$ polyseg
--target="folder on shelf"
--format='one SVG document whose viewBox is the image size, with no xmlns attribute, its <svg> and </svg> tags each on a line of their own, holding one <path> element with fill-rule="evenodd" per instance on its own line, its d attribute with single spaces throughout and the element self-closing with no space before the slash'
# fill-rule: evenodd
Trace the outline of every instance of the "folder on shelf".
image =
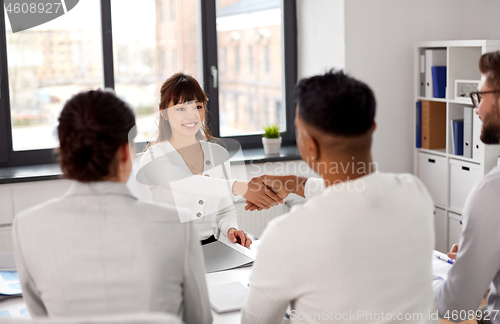
<svg viewBox="0 0 500 324">
<path fill-rule="evenodd" d="M 421 148 L 421 126 L 422 110 L 421 101 L 417 101 L 416 104 L 416 148 Z"/>
<path fill-rule="evenodd" d="M 451 154 L 456 154 L 455 149 L 455 145 L 454 128 L 454 121 L 452 120 L 450 120 L 450 124 L 451 140 Z"/>
<path fill-rule="evenodd" d="M 480 137 L 482 126 L 482 122 L 477 114 L 473 113 L 473 123 L 472 150 L 472 158 L 475 160 L 479 161 L 483 158 L 484 144 L 480 139 Z"/>
<path fill-rule="evenodd" d="M 463 156 L 468 158 L 472 158 L 472 147 L 473 125 L 473 109 L 474 108 L 465 106 L 463 110 L 464 110 L 463 129 L 464 142 L 463 143 Z"/>
<path fill-rule="evenodd" d="M 446 82 L 446 66 L 432 66 L 431 69 L 432 77 L 433 93 L 433 97 L 436 98 L 445 98 Z"/>
<path fill-rule="evenodd" d="M 464 144 L 463 146 L 464 136 L 464 120 L 462 119 L 456 119 L 458 120 L 453 120 L 454 142 L 454 149 L 455 155 L 463 155 L 463 150 Z"/>
<path fill-rule="evenodd" d="M 421 130 L 422 136 L 421 143 L 421 147 L 425 149 L 442 149 L 446 147 L 446 103 L 442 102 L 438 102 L 424 100 L 420 102 L 422 107 Z"/>
<path fill-rule="evenodd" d="M 428 48 L 425 52 L 425 76 L 426 84 L 425 93 L 427 98 L 433 98 L 434 96 L 433 90 L 432 71 L 432 66 L 446 66 L 447 60 L 446 49 L 439 50 L 435 49 L 432 50 Z"/>
<path fill-rule="evenodd" d="M 426 95 L 426 88 L 425 84 L 426 80 L 425 75 L 425 50 L 426 49 L 422 48 L 420 50 L 420 67 L 419 65 L 420 71 L 420 95 L 421 97 L 425 97 Z"/>
</svg>

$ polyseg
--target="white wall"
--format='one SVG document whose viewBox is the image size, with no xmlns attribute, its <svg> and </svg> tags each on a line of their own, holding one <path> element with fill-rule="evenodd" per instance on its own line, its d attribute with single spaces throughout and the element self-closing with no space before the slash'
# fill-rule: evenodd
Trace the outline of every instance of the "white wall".
<svg viewBox="0 0 500 324">
<path fill-rule="evenodd" d="M 343 69 L 345 65 L 344 20 L 344 0 L 297 0 L 297 21 L 298 43 L 298 79 L 308 77 L 316 74 L 323 73 L 328 69 L 334 68 Z"/>
<path fill-rule="evenodd" d="M 308 76 L 323 72 L 328 67 L 342 67 L 337 58 L 344 57 L 345 62 L 344 66 L 347 72 L 370 85 L 374 91 L 378 102 L 377 120 L 378 128 L 374 136 L 373 150 L 374 158 L 379 164 L 380 170 L 394 172 L 413 172 L 413 116 L 414 110 L 413 85 L 413 45 L 416 41 L 466 39 L 500 39 L 500 1 L 480 0 L 349 0 L 345 1 L 298 0 L 299 77 Z M 337 9 L 343 6 L 344 34 L 339 36 L 340 27 L 336 25 L 341 19 L 333 22 L 338 15 Z M 325 56 L 314 51 L 314 45 L 325 52 Z M 307 48 L 303 48 L 300 41 L 306 39 Z M 344 47 L 336 45 L 344 43 Z"/>
<path fill-rule="evenodd" d="M 362 0 L 348 0 L 346 4 L 346 71 L 370 85 L 375 93 L 378 105 L 376 120 L 379 127 L 374 136 L 373 152 L 374 158 L 379 164 L 380 170 L 395 172 L 413 172 L 413 162 L 414 100 L 413 95 L 414 84 L 413 80 L 414 66 L 413 45 L 415 41 L 447 39 L 460 39 L 462 18 L 460 1 L 452 0 L 437 1 L 429 0 L 409 1 L 387 0 L 366 1 Z"/>
</svg>

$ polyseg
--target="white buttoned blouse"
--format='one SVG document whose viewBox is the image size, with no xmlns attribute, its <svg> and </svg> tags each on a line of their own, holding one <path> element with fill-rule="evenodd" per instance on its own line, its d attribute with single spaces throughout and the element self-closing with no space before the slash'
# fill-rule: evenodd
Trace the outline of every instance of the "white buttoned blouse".
<svg viewBox="0 0 500 324">
<path fill-rule="evenodd" d="M 228 153 L 226 149 L 217 144 L 204 141 L 200 141 L 203 152 L 204 159 L 202 175 L 194 175 L 181 156 L 168 140 L 152 146 L 146 150 L 141 159 L 141 168 L 137 175 L 139 181 L 147 183 L 151 192 L 153 201 L 173 205 L 177 207 L 179 218 L 181 222 L 193 221 L 200 234 L 200 241 L 216 234 L 218 228 L 225 236 L 230 228 L 238 228 L 235 209 L 233 204 L 234 196 L 231 191 L 235 180 L 230 180 L 231 173 Z"/>
</svg>

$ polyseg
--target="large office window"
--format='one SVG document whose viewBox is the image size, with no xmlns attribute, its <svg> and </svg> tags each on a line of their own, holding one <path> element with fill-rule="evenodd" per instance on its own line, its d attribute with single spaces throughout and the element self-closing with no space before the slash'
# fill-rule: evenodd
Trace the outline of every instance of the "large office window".
<svg viewBox="0 0 500 324">
<path fill-rule="evenodd" d="M 100 8 L 99 0 L 82 1 L 75 9 L 58 18 L 35 28 L 13 33 L 7 15 L 4 23 L 6 31 L 6 43 L 8 63 L 8 77 L 12 134 L 12 146 L 14 151 L 41 149 L 51 149 L 59 146 L 56 131 L 57 119 L 65 101 L 78 92 L 87 89 L 103 87 L 103 78 L 101 24 L 99 16 L 95 14 Z"/>
<path fill-rule="evenodd" d="M 66 100 L 84 89 L 111 88 L 135 109 L 139 134 L 135 140 L 144 143 L 155 138 L 156 128 L 155 121 L 161 86 L 168 77 L 177 72 L 184 72 L 196 78 L 209 96 L 209 117 L 214 137 L 235 138 L 245 147 L 261 146 L 261 135 L 264 125 L 277 122 L 283 135 L 284 143 L 294 143 L 293 120 L 294 103 L 292 90 L 296 80 L 296 58 L 295 1 L 271 0 L 264 1 L 244 0 L 144 0 L 140 2 L 129 0 L 84 0 L 60 17 L 34 28 L 13 33 L 5 9 L 0 14 L 0 167 L 55 162 L 57 158 L 54 149 L 58 146 L 57 131 L 57 118 Z"/>
<path fill-rule="evenodd" d="M 140 7 L 135 0 L 111 0 L 111 6 L 113 38 L 114 69 L 115 91 L 122 98 L 131 104 L 135 111 L 138 131 L 136 141 L 141 142 L 154 140 L 157 132 L 156 120 L 160 95 L 160 89 L 164 81 L 174 73 L 181 71 L 192 75 L 203 85 L 199 63 L 201 59 L 200 30 L 199 22 L 194 19 L 184 19 L 175 24 L 161 19 L 162 11 L 164 6 L 162 1 L 148 0 L 142 0 Z M 199 2 L 194 0 L 183 0 L 183 6 L 176 7 L 174 0 L 169 0 L 170 17 L 197 17 L 199 10 Z M 130 8 L 134 8 L 134 24 L 130 22 Z"/>
<path fill-rule="evenodd" d="M 219 93 L 232 92 L 238 91 L 253 94 L 254 102 L 262 102 L 264 97 L 280 97 L 284 95 L 284 80 L 282 71 L 283 61 L 282 35 L 283 31 L 281 0 L 261 1 L 237 0 L 226 0 L 217 3 L 217 42 L 220 49 L 230 46 L 234 47 L 234 70 L 221 75 L 219 83 Z M 222 137 L 242 135 L 262 134 L 264 124 L 258 124 L 250 121 L 258 120 L 257 115 L 264 114 L 266 107 L 256 105 L 252 107 L 242 107 L 247 113 L 236 120 L 227 120 L 227 124 L 219 130 Z M 272 123 L 277 123 L 283 133 L 287 130 L 286 119 L 277 119 L 275 114 L 270 118 L 265 118 L 261 120 Z M 247 55 L 241 55 L 239 48 L 248 48 Z M 276 68 L 270 71 L 271 59 Z M 250 101 L 242 104 L 249 105 Z M 273 48 L 274 54 L 269 50 Z"/>
</svg>

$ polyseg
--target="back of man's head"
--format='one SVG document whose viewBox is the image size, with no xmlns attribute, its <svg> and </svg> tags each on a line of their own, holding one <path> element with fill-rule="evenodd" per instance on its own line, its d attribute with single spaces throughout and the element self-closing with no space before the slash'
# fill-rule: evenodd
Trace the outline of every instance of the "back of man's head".
<svg viewBox="0 0 500 324">
<path fill-rule="evenodd" d="M 376 108 L 376 102 L 373 92 L 366 84 L 355 79 L 343 73 L 343 71 L 337 71 L 331 70 L 325 74 L 303 79 L 299 82 L 296 88 L 296 97 L 299 108 L 299 115 L 301 119 L 309 125 L 324 133 L 335 136 L 346 137 L 356 137 L 365 134 L 373 128 Z"/>
<path fill-rule="evenodd" d="M 492 52 L 486 53 L 482 55 L 479 61 L 479 69 L 482 74 L 486 76 L 488 85 L 494 90 L 500 90 L 500 51 L 495 51 L 497 52 Z M 500 93 L 496 93 L 497 97 L 500 96 Z"/>
</svg>

